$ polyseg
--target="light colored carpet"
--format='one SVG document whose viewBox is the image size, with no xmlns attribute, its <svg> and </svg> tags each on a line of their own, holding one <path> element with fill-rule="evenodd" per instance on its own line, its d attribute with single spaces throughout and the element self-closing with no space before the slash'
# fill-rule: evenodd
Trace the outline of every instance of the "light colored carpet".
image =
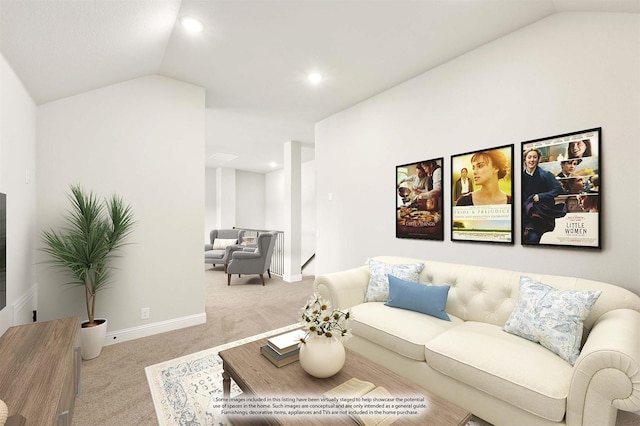
<svg viewBox="0 0 640 426">
<path fill-rule="evenodd" d="M 233 277 L 232 285 L 228 287 L 222 267 L 214 268 L 210 265 L 204 265 L 207 323 L 197 326 L 104 347 L 101 355 L 93 360 L 83 361 L 81 395 L 76 399 L 73 420 L 75 426 L 153 426 L 158 424 L 145 372 L 145 367 L 190 354 L 289 325 L 297 321 L 298 310 L 309 300 L 313 292 L 313 276 L 305 276 L 301 282 L 289 283 L 274 275 L 262 286 L 257 276 Z M 292 310 L 282 309 L 282 306 L 291 306 Z"/>
</svg>

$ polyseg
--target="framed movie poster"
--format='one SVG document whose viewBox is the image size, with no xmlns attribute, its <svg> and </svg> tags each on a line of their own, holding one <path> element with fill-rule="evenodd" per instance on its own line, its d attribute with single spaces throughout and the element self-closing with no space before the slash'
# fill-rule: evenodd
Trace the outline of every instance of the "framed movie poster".
<svg viewBox="0 0 640 426">
<path fill-rule="evenodd" d="M 451 236 L 452 241 L 469 241 L 513 244 L 514 240 L 513 219 L 513 144 L 456 155 L 451 157 L 452 206 L 451 221 L 452 219 Z"/>
<path fill-rule="evenodd" d="M 435 240 L 444 240 L 444 234 L 442 221 L 443 215 L 442 179 L 443 173 L 443 158 L 434 159 L 401 165 L 396 167 L 396 238 L 405 238 Z"/>
<path fill-rule="evenodd" d="M 601 127 L 571 133 L 522 142 L 523 167 L 522 178 L 522 245 L 543 245 L 600 248 L 600 217 L 601 207 L 600 164 L 599 160 Z"/>
</svg>

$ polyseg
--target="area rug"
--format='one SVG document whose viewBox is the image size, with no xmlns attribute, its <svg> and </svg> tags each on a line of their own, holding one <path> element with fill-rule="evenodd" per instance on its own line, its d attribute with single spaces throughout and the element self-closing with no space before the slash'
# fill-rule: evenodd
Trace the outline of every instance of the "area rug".
<svg viewBox="0 0 640 426">
<path fill-rule="evenodd" d="M 226 423 L 225 418 L 214 403 L 216 397 L 222 397 L 223 393 L 222 384 L 222 360 L 217 354 L 221 351 L 272 335 L 286 332 L 298 328 L 300 324 L 294 324 L 282 328 L 246 338 L 192 354 L 150 366 L 146 367 L 145 371 L 158 421 L 158 425 L 163 426 L 185 425 L 196 426 L 221 426 Z M 484 426 L 488 424 L 479 419 L 473 418 L 466 426 Z M 232 381 L 231 386 L 231 397 L 237 396 L 242 393 L 238 386 Z"/>
</svg>

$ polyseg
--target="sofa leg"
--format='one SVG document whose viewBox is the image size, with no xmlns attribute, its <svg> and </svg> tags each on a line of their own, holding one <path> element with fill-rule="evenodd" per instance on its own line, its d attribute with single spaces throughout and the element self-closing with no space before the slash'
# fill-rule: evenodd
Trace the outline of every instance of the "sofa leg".
<svg viewBox="0 0 640 426">
<path fill-rule="evenodd" d="M 265 286 L 264 275 L 262 274 L 260 274 L 260 277 L 262 282 L 262 286 Z"/>
<path fill-rule="evenodd" d="M 224 272 L 227 273 L 227 269 L 228 265 L 226 264 L 224 264 Z"/>
<path fill-rule="evenodd" d="M 268 275 L 270 279 L 271 277 L 270 269 L 267 269 Z"/>
<path fill-rule="evenodd" d="M 231 274 L 227 274 L 228 276 L 228 287 L 230 284 L 231 278 Z"/>
</svg>

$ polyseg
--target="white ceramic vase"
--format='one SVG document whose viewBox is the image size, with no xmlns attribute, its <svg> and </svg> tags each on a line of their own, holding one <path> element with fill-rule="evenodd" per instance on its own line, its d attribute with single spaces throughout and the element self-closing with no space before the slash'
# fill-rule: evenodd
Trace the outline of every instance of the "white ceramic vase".
<svg viewBox="0 0 640 426">
<path fill-rule="evenodd" d="M 299 361 L 303 369 L 309 374 L 317 378 L 325 378 L 333 376 L 341 370 L 345 362 L 345 350 L 341 341 L 321 337 L 307 339 L 306 343 L 300 345 L 299 357 Z"/>
<path fill-rule="evenodd" d="M 0 401 L 0 425 L 4 425 L 8 417 L 8 408 L 5 402 L 1 400 Z"/>
<path fill-rule="evenodd" d="M 103 347 L 107 329 L 107 319 L 96 319 L 95 322 L 101 322 L 99 325 L 91 327 L 81 327 L 81 352 L 83 360 L 89 360 L 99 356 Z M 83 321 L 83 325 L 89 321 Z"/>
</svg>

